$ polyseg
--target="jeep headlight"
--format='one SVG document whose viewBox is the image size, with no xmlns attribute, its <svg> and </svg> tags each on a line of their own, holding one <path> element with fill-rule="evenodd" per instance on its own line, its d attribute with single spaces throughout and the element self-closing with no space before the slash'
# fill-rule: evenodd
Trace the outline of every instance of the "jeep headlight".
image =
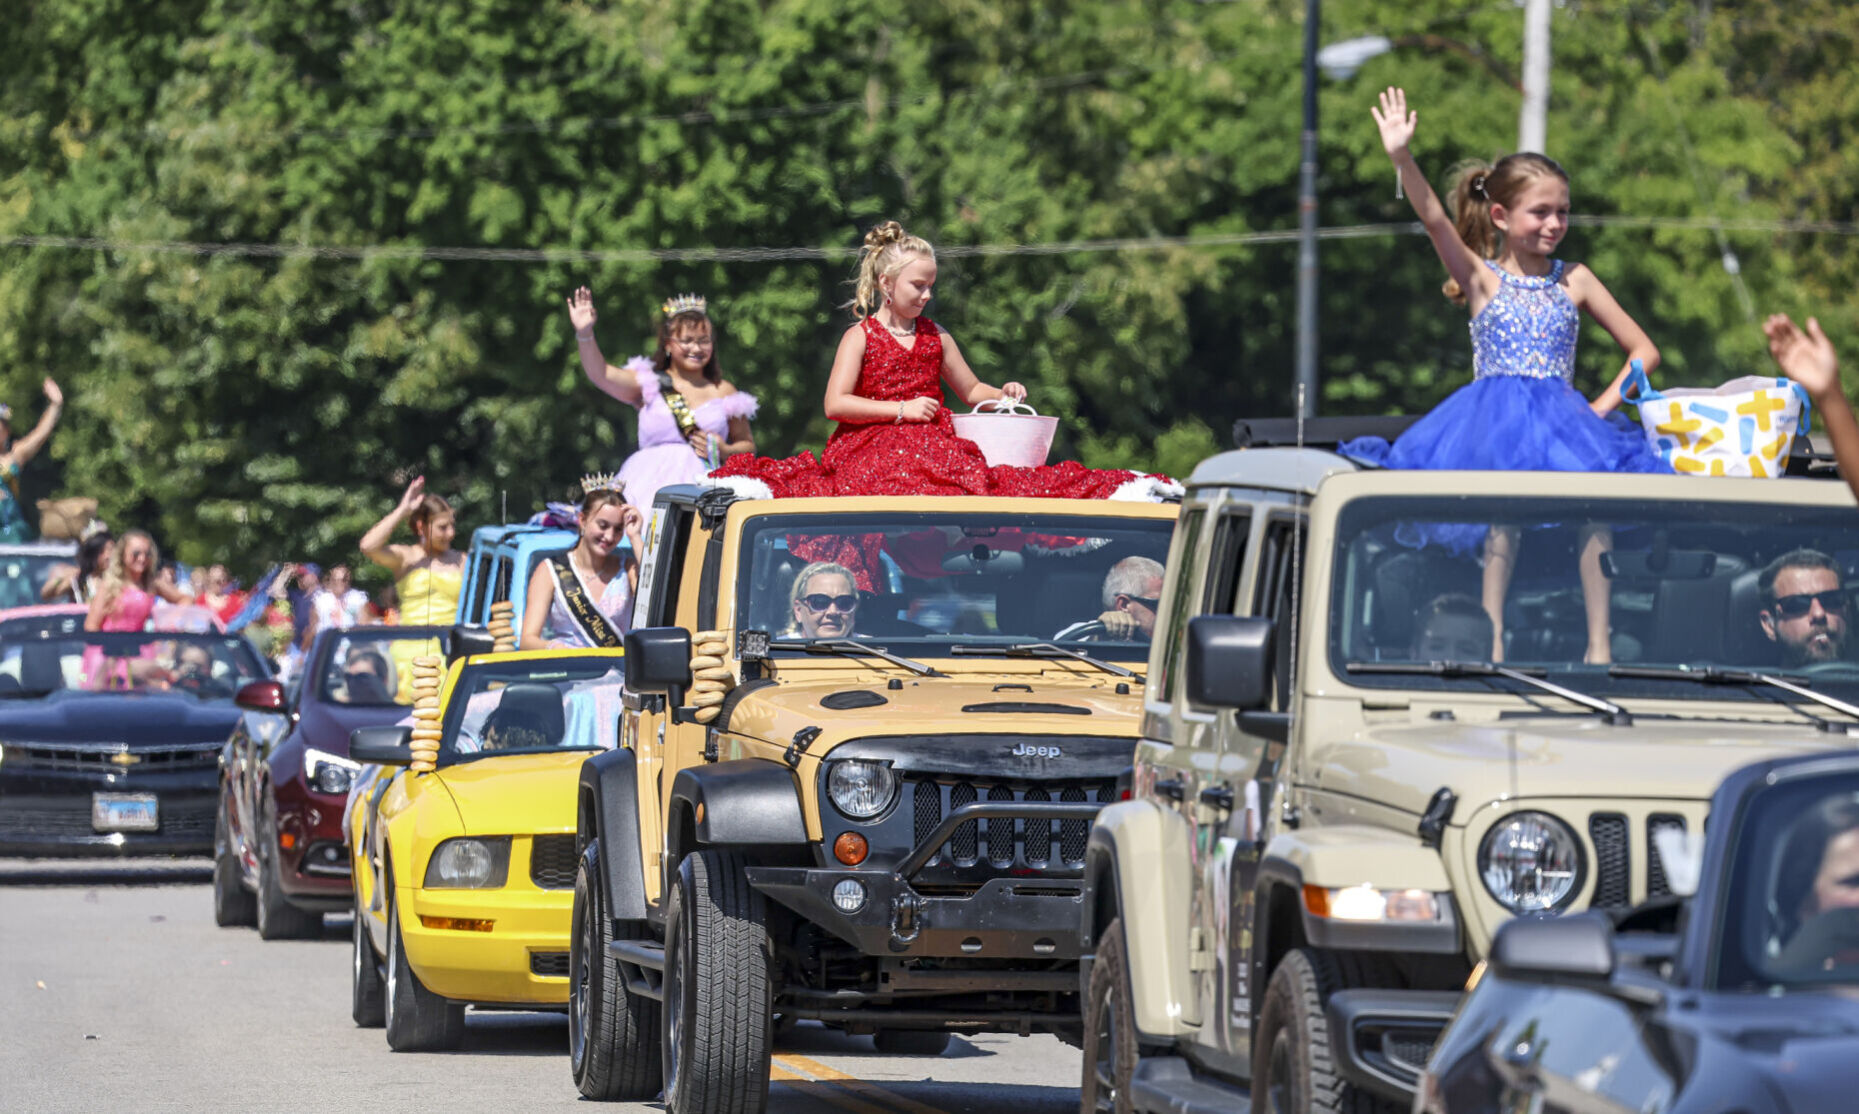
<svg viewBox="0 0 1859 1114">
<path fill-rule="evenodd" d="M 850 818 L 861 820 L 873 818 L 888 809 L 897 791 L 897 780 L 888 763 L 857 759 L 848 759 L 830 763 L 827 775 L 827 790 L 829 798 L 837 809 Z"/>
<path fill-rule="evenodd" d="M 1559 819 L 1542 812 L 1518 812 L 1495 824 L 1484 836 L 1478 853 L 1478 869 L 1486 888 L 1497 901 L 1513 913 L 1541 912 L 1560 908 L 1572 897 L 1581 876 L 1583 857 L 1576 835 Z"/>
<path fill-rule="evenodd" d="M 430 889 L 445 888 L 478 889 L 502 887 L 506 881 L 510 851 L 510 837 L 482 838 L 461 837 L 446 840 L 437 847 L 430 860 L 425 874 L 424 887 Z"/>
<path fill-rule="evenodd" d="M 346 758 L 306 746 L 303 757 L 305 780 L 318 791 L 327 794 L 347 794 L 355 775 L 360 765 Z"/>
</svg>

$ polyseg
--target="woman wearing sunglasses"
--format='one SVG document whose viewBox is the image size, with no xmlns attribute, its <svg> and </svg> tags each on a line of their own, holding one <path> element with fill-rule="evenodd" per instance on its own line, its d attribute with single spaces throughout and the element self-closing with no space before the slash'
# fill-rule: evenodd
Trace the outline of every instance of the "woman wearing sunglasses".
<svg viewBox="0 0 1859 1114">
<path fill-rule="evenodd" d="M 859 598 L 852 573 L 843 566 L 829 562 L 816 562 L 805 566 L 795 578 L 790 594 L 791 610 L 797 635 L 809 639 L 839 639 L 853 637 Z"/>
<path fill-rule="evenodd" d="M 1779 645 L 1785 669 L 1844 660 L 1848 629 L 1848 598 L 1838 563 L 1830 555 L 1811 549 L 1796 549 L 1777 558 L 1765 568 L 1758 582 L 1764 604 L 1758 618 L 1767 637 Z"/>
</svg>

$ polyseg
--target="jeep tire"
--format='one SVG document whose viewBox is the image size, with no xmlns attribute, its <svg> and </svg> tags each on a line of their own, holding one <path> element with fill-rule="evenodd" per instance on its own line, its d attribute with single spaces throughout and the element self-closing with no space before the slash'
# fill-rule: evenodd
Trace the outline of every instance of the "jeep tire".
<svg viewBox="0 0 1859 1114">
<path fill-rule="evenodd" d="M 1346 1114 L 1399 1114 L 1405 1107 L 1347 1083 L 1337 1070 L 1323 1003 L 1333 992 L 1345 988 L 1335 957 L 1315 949 L 1294 949 L 1285 955 L 1272 975 L 1262 1003 L 1253 1047 L 1251 1108 L 1261 1114 L 1303 1114 L 1307 1111 Z"/>
<path fill-rule="evenodd" d="M 1089 979 L 1083 1013 L 1084 1025 L 1082 1045 L 1083 1074 L 1080 1109 L 1091 1114 L 1130 1114 L 1132 1109 L 1131 1082 L 1140 1052 L 1138 1045 L 1126 967 L 1126 941 L 1120 918 L 1112 920 L 1101 935 Z"/>
<path fill-rule="evenodd" d="M 683 858 L 667 902 L 663 1029 L 663 1099 L 671 1114 L 755 1114 L 766 1107 L 771 1063 L 772 976 L 763 897 L 748 884 L 740 856 L 706 849 Z"/>
<path fill-rule="evenodd" d="M 431 1051 L 456 1049 L 462 1042 L 464 1030 L 464 1006 L 447 1000 L 424 987 L 412 971 L 406 957 L 397 900 L 389 899 L 387 975 L 384 1021 L 388 1045 L 395 1051 Z"/>
<path fill-rule="evenodd" d="M 629 992 L 619 962 L 608 952 L 606 931 L 609 921 L 599 879 L 597 843 L 581 858 L 576 877 L 571 919 L 569 1032 L 572 1073 L 581 1095 L 594 1100 L 649 1100 L 657 1095 L 663 1082 L 660 1026 L 662 1004 Z M 646 939 L 645 925 L 624 920 L 614 926 L 616 939 Z"/>
</svg>

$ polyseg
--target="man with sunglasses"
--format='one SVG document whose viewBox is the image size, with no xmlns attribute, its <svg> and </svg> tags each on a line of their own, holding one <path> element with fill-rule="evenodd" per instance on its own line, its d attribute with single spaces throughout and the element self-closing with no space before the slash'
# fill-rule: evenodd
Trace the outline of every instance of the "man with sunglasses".
<svg viewBox="0 0 1859 1114">
<path fill-rule="evenodd" d="M 1104 625 L 1103 639 L 1107 641 L 1148 641 L 1152 638 L 1163 581 L 1164 571 L 1162 564 L 1149 557 L 1131 556 L 1118 561 L 1107 574 L 1102 590 L 1103 613 L 1096 620 Z"/>
<path fill-rule="evenodd" d="M 1786 669 L 1844 660 L 1848 629 L 1848 597 L 1838 563 L 1824 552 L 1803 548 L 1781 555 L 1765 568 L 1758 582 L 1764 604 L 1758 618 L 1766 637 L 1779 645 Z"/>
<path fill-rule="evenodd" d="M 853 637 L 859 598 L 853 575 L 845 567 L 829 562 L 815 562 L 802 569 L 795 579 L 790 596 L 794 623 L 800 637 L 811 639 L 840 639 Z"/>
</svg>

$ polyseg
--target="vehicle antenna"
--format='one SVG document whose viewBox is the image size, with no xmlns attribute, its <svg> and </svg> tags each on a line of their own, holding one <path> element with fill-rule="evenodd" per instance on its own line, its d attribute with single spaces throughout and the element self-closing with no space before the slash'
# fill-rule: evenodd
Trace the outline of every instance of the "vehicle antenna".
<svg viewBox="0 0 1859 1114">
<path fill-rule="evenodd" d="M 1290 730 L 1294 733 L 1297 727 L 1298 707 L 1299 620 L 1301 616 L 1302 542 L 1307 525 L 1307 516 L 1304 512 L 1304 493 L 1301 486 L 1294 492 L 1293 507 L 1299 513 L 1293 524 L 1290 613 L 1287 621 L 1291 624 L 1288 651 L 1290 655 L 1285 708 Z M 1301 381 L 1296 384 L 1296 408 L 1295 441 L 1300 457 L 1305 446 L 1306 400 L 1306 385 Z"/>
</svg>

